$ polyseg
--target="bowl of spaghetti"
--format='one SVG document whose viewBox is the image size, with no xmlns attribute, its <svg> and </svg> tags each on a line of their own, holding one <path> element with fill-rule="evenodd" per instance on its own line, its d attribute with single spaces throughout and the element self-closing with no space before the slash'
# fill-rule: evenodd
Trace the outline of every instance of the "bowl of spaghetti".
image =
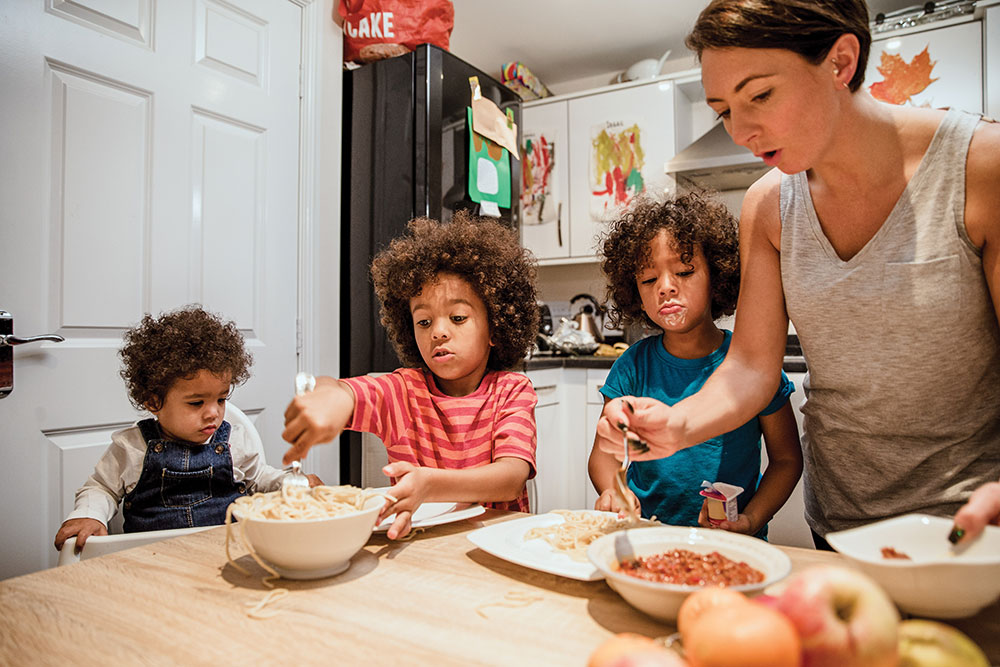
<svg viewBox="0 0 1000 667">
<path fill-rule="evenodd" d="M 791 571 L 791 562 L 787 555 L 765 541 L 752 537 L 720 530 L 672 526 L 660 526 L 625 530 L 599 538 L 588 547 L 587 557 L 604 575 L 609 586 L 631 605 L 657 619 L 669 622 L 675 621 L 680 605 L 689 594 L 708 586 L 724 586 L 748 594 L 756 593 L 784 578 Z"/>
<path fill-rule="evenodd" d="M 291 579 L 312 579 L 335 575 L 348 569 L 351 559 L 365 544 L 371 535 L 380 509 L 386 500 L 383 495 L 350 486 L 319 486 L 308 488 L 286 486 L 279 491 L 238 498 L 227 510 L 226 552 L 230 563 L 238 570 L 247 573 L 245 569 L 234 562 L 230 554 L 230 541 L 235 533 L 256 562 L 269 573 L 268 580 L 280 577 Z"/>
</svg>

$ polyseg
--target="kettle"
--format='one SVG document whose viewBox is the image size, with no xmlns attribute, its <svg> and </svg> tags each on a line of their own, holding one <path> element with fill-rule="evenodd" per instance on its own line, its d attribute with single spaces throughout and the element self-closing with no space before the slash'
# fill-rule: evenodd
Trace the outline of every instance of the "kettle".
<svg viewBox="0 0 1000 667">
<path fill-rule="evenodd" d="M 602 333 L 603 325 L 603 316 L 604 310 L 598 303 L 594 296 L 587 294 L 579 294 L 570 300 L 571 309 L 576 300 L 587 300 L 591 303 L 586 303 L 572 316 L 572 320 L 577 323 L 580 331 L 590 333 L 598 343 L 603 342 L 603 337 Z M 601 319 L 599 325 L 597 319 L 598 315 Z"/>
</svg>

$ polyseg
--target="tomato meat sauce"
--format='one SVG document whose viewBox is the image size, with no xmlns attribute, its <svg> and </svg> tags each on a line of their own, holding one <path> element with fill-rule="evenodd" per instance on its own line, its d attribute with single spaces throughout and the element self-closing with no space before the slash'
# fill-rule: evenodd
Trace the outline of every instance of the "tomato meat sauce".
<svg viewBox="0 0 1000 667">
<path fill-rule="evenodd" d="M 697 553 L 683 549 L 675 549 L 664 553 L 624 560 L 620 564 L 620 571 L 630 576 L 653 582 L 692 586 L 731 586 L 758 583 L 764 580 L 764 574 L 744 562 L 735 561 L 717 552 L 705 553 Z"/>
</svg>

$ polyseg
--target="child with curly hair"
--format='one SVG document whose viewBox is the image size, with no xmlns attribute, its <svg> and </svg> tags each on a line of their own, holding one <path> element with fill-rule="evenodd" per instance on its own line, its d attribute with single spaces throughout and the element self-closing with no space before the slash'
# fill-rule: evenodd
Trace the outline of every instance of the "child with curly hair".
<svg viewBox="0 0 1000 667">
<path fill-rule="evenodd" d="M 294 398 L 286 411 L 284 437 L 292 446 L 285 455 L 285 462 L 303 457 L 311 446 L 331 440 L 345 429 L 375 433 L 386 445 L 389 462 L 382 471 L 393 480 L 393 502 L 387 502 L 380 516 L 397 515 L 387 534 L 392 540 L 409 533 L 411 514 L 426 501 L 484 502 L 501 509 L 528 511 L 525 482 L 534 474 L 536 438 L 534 409 L 538 399 L 526 375 L 505 371 L 523 358 L 534 341 L 538 321 L 534 260 L 520 245 L 515 232 L 491 220 L 458 212 L 449 224 L 420 217 L 410 222 L 406 233 L 375 257 L 370 268 L 381 309 L 381 321 L 405 367 L 380 377 L 319 378 L 314 391 Z"/>
<path fill-rule="evenodd" d="M 739 287 L 739 261 L 736 222 L 724 207 L 697 192 L 662 201 L 647 198 L 638 200 L 621 218 L 613 222 L 603 239 L 602 268 L 608 279 L 609 316 L 612 326 L 642 322 L 663 332 L 633 344 L 614 364 L 601 391 L 606 405 L 625 396 L 648 396 L 672 404 L 697 391 L 725 357 L 733 334 L 716 326 L 715 319 L 734 313 Z M 795 419 L 788 399 L 795 388 L 783 373 L 781 383 L 769 405 L 756 417 L 735 430 L 662 459 L 632 463 L 627 472 L 631 506 L 641 508 L 641 514 L 674 525 L 699 525 L 709 527 L 706 502 L 700 497 L 701 481 L 724 482 L 745 488 L 737 500 L 739 515 L 735 522 L 723 521 L 717 528 L 765 537 L 767 522 L 787 500 L 801 474 L 802 458 Z M 590 478 L 600 495 L 595 508 L 621 512 L 615 476 L 620 463 L 595 442 L 589 461 Z M 757 486 L 761 463 L 760 440 L 763 433 L 769 465 Z"/>
<path fill-rule="evenodd" d="M 60 550 L 67 539 L 76 535 L 79 550 L 91 535 L 107 535 L 107 526 L 122 501 L 125 532 L 132 532 L 224 524 L 227 506 L 238 496 L 277 489 L 285 473 L 266 464 L 259 435 L 224 420 L 227 400 L 233 388 L 249 379 L 252 356 L 244 348 L 244 339 L 233 322 L 226 322 L 197 306 L 188 306 L 154 318 L 147 314 L 138 325 L 124 333 L 124 344 L 119 354 L 124 364 L 120 372 L 133 405 L 155 415 L 112 434 L 112 443 L 99 460 L 92 475 L 76 493 L 75 506 L 55 537 L 55 547 Z M 318 477 L 310 476 L 312 485 L 321 483 Z"/>
</svg>

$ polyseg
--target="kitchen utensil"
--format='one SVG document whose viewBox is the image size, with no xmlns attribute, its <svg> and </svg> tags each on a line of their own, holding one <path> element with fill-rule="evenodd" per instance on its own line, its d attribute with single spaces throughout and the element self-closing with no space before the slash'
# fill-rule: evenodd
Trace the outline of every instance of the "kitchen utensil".
<svg viewBox="0 0 1000 667">
<path fill-rule="evenodd" d="M 618 76 L 618 81 L 622 82 L 653 78 L 657 76 L 672 50 L 668 49 L 658 60 L 653 58 L 644 59 L 634 63 Z"/>
<path fill-rule="evenodd" d="M 287 469 L 289 473 L 285 475 L 282 481 L 282 487 L 298 487 L 309 488 L 309 480 L 301 471 L 301 462 L 295 459 Z M 296 389 L 295 394 L 298 396 L 313 390 L 315 386 L 315 377 L 309 373 L 299 372 L 296 376 L 295 381 Z"/>
<path fill-rule="evenodd" d="M 584 304 L 572 318 L 578 325 L 580 331 L 591 334 L 597 343 L 603 342 L 603 335 L 601 331 L 603 327 L 603 309 L 598 303 L 595 297 L 589 294 L 580 294 L 573 297 L 570 301 L 571 308 L 575 302 L 581 300 L 589 300 L 590 304 Z M 600 324 L 596 318 L 601 315 Z"/>
</svg>

